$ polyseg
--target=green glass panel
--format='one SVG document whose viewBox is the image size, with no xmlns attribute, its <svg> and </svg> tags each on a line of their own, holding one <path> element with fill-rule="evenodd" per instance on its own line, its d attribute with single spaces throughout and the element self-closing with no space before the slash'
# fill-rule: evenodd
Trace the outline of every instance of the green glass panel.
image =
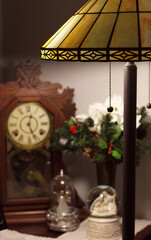
<svg viewBox="0 0 151 240">
<path fill-rule="evenodd" d="M 88 12 L 89 13 L 100 12 L 102 9 L 106 1 L 107 0 L 100 0 L 96 1 L 96 2 L 93 6 Z"/>
<path fill-rule="evenodd" d="M 74 16 L 70 19 L 49 39 L 43 47 L 52 48 L 58 48 L 59 46 L 66 37 L 79 21 L 83 16 L 82 14 L 80 15 L 78 15 Z"/>
<path fill-rule="evenodd" d="M 120 48 L 126 47 L 124 48 L 131 47 L 137 47 L 139 46 L 138 41 L 138 28 L 137 17 L 137 13 L 120 13 L 115 27 L 110 47 L 115 48 Z"/>
<path fill-rule="evenodd" d="M 136 11 L 136 0 L 122 0 L 121 7 L 120 5 L 120 10 L 118 11 L 123 12 Z"/>
<path fill-rule="evenodd" d="M 117 12 L 119 7 L 120 1 L 121 0 L 108 0 L 107 3 L 103 9 L 102 12 Z"/>
<path fill-rule="evenodd" d="M 138 0 L 139 6 L 139 11 L 151 11 L 151 0 Z"/>
<path fill-rule="evenodd" d="M 86 14 L 77 25 L 73 30 L 62 43 L 60 46 L 60 48 L 67 48 L 69 47 L 74 48 L 78 48 L 80 45 L 82 41 L 85 37 L 86 35 L 89 31 L 94 22 L 98 16 L 98 14 Z"/>
<path fill-rule="evenodd" d="M 117 14 L 115 13 L 111 14 L 101 14 L 97 20 L 95 24 L 85 39 L 81 47 L 84 48 L 102 48 L 107 47 L 110 36 L 112 31 Z"/>
<path fill-rule="evenodd" d="M 96 1 L 97 0 L 91 0 L 88 4 L 87 3 L 85 7 L 81 9 L 82 10 L 77 13 L 87 13 Z"/>
<path fill-rule="evenodd" d="M 140 25 L 141 41 L 141 46 L 144 47 L 151 47 L 151 13 L 141 13 L 139 14 L 140 20 Z"/>
</svg>

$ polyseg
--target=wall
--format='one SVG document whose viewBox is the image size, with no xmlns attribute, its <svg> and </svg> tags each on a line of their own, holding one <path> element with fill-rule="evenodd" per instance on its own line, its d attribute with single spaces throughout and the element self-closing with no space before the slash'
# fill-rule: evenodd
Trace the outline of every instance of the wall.
<svg viewBox="0 0 151 240">
<path fill-rule="evenodd" d="M 83 5 L 87 1 L 73 0 L 74 1 L 68 0 L 61 1 L 57 0 L 53 1 L 49 0 L 1 0 L 1 9 L 2 15 L 0 14 L 2 21 L 0 27 L 0 50 L 3 49 L 3 55 L 1 50 L 0 53 L 0 72 L 4 74 L 0 74 L 0 81 L 11 81 L 15 80 L 15 67 L 20 63 L 29 60 L 41 65 L 42 73 L 41 80 L 45 81 L 58 82 L 62 84 L 64 88 L 68 86 L 75 89 L 75 95 L 74 100 L 77 106 L 77 114 L 86 112 L 89 105 L 95 101 L 104 102 L 108 95 L 108 63 L 71 63 L 49 62 L 40 60 L 40 47 L 67 19 Z M 85 200 L 90 189 L 96 185 L 96 170 L 94 164 L 79 155 L 66 155 L 64 160 L 67 165 L 70 174 L 81 197 Z M 136 170 L 137 175 L 136 186 L 136 216 L 138 217 L 151 219 L 151 210 L 150 206 L 151 200 L 151 183 L 150 179 L 151 165 L 151 154 L 142 157 L 140 166 Z M 139 105 L 145 105 L 148 101 L 148 63 L 137 63 L 138 71 L 138 84 L 137 97 Z M 112 63 L 112 94 L 119 94 L 123 96 L 123 73 L 124 63 Z M 116 187 L 122 200 L 122 164 L 117 167 Z M 147 138 L 151 138 L 149 132 Z"/>
</svg>

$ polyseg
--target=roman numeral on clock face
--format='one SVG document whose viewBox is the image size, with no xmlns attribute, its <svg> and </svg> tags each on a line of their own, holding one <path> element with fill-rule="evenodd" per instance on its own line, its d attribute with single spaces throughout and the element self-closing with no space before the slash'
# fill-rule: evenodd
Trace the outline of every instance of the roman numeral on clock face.
<svg viewBox="0 0 151 240">
<path fill-rule="evenodd" d="M 43 115 L 39 116 L 39 118 L 43 118 L 45 115 L 46 114 L 41 114 Z"/>
<path fill-rule="evenodd" d="M 13 115 L 12 114 L 12 118 L 17 120 L 19 118 L 17 117 Z"/>
<path fill-rule="evenodd" d="M 20 108 L 18 108 L 17 111 L 22 115 L 23 114 L 23 110 Z"/>
<path fill-rule="evenodd" d="M 41 125 L 44 126 L 48 125 L 48 122 L 42 122 Z"/>
<path fill-rule="evenodd" d="M 12 123 L 8 125 L 11 127 L 16 127 L 18 125 L 16 123 Z"/>
<path fill-rule="evenodd" d="M 21 134 L 18 140 L 21 142 L 23 142 L 24 136 L 22 135 Z"/>
<path fill-rule="evenodd" d="M 37 135 L 33 134 L 33 138 L 37 141 L 39 140 L 39 137 Z"/>
<path fill-rule="evenodd" d="M 30 112 L 30 105 L 26 105 L 26 112 Z"/>
<path fill-rule="evenodd" d="M 32 142 L 31 137 L 28 136 L 27 142 L 29 143 L 27 144 L 31 144 Z"/>
</svg>

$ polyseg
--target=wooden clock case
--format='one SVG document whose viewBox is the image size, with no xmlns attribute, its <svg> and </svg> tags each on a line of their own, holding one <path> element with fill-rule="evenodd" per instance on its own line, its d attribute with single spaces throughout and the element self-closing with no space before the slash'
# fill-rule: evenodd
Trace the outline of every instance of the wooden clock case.
<svg viewBox="0 0 151 240">
<path fill-rule="evenodd" d="M 18 65 L 17 70 L 17 80 L 14 82 L 8 82 L 5 84 L 0 84 L 0 197 L 1 203 L 3 207 L 7 223 L 17 223 L 36 222 L 45 221 L 45 213 L 49 206 L 49 197 L 31 198 L 19 198 L 21 199 L 13 198 L 9 199 L 7 196 L 7 164 L 6 141 L 6 130 L 5 121 L 6 117 L 15 106 L 16 104 L 31 101 L 38 102 L 44 106 L 53 116 L 53 131 L 63 123 L 65 119 L 68 119 L 75 114 L 75 105 L 72 101 L 74 90 L 69 88 L 62 90 L 62 93 L 58 93 L 58 90 L 62 88 L 61 84 L 57 83 L 53 84 L 50 82 L 44 82 L 40 81 L 39 77 L 40 73 L 40 66 L 27 61 L 25 64 Z M 62 162 L 60 153 L 56 153 L 52 153 L 51 162 L 52 160 L 52 176 L 58 174 L 61 168 L 65 168 Z"/>
</svg>

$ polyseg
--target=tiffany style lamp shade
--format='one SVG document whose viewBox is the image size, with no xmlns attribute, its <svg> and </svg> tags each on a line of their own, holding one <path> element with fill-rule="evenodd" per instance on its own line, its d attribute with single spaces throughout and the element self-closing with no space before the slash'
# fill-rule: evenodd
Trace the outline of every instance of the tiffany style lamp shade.
<svg viewBox="0 0 151 240">
<path fill-rule="evenodd" d="M 123 240 L 134 240 L 135 206 L 135 151 L 136 129 L 136 96 L 137 70 L 134 62 L 139 61 L 150 61 L 151 57 L 151 0 L 89 0 L 86 4 L 69 19 L 41 48 L 41 58 L 46 60 L 65 61 L 83 61 L 87 62 L 104 61 L 122 61 L 129 62 L 125 65 L 124 76 L 124 160 L 123 193 Z"/>
</svg>

